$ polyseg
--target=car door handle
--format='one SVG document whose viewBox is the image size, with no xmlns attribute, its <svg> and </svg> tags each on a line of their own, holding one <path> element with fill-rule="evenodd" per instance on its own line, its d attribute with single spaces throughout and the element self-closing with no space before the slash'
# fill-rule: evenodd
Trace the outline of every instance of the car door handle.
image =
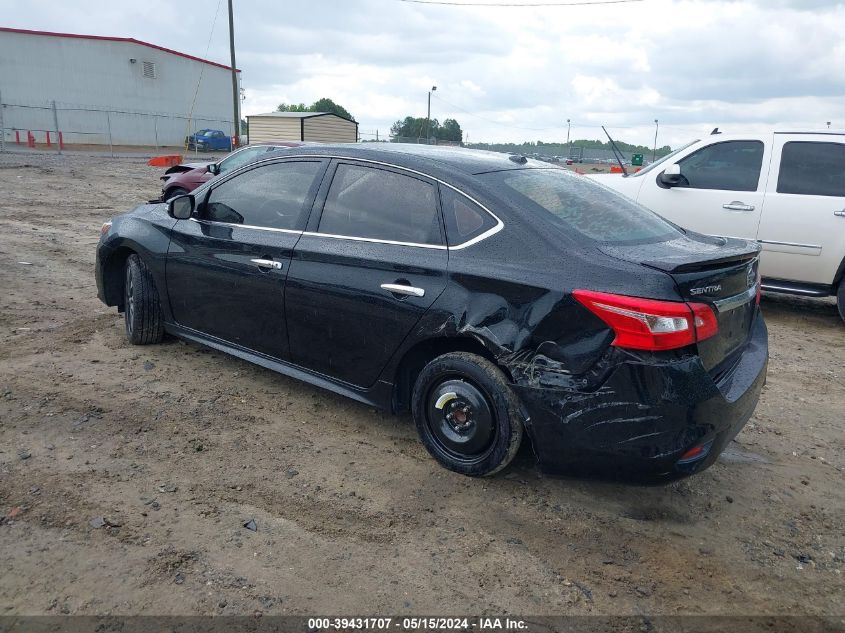
<svg viewBox="0 0 845 633">
<path fill-rule="evenodd" d="M 392 293 L 418 297 L 423 297 L 425 294 L 425 289 L 403 284 L 397 284 L 385 283 L 380 285 L 381 289 L 387 290 Z"/>
<path fill-rule="evenodd" d="M 837 210 L 833 212 L 834 215 L 840 217 L 845 217 L 845 209 L 841 209 L 843 210 Z"/>
<path fill-rule="evenodd" d="M 740 201 L 734 201 L 722 205 L 723 209 L 735 211 L 739 211 L 748 212 L 755 210 L 755 206 L 746 204 Z"/>
<path fill-rule="evenodd" d="M 255 258 L 250 260 L 251 262 L 256 264 L 259 268 L 270 268 L 278 270 L 281 270 L 283 266 L 281 262 L 276 261 L 268 259 Z"/>
</svg>

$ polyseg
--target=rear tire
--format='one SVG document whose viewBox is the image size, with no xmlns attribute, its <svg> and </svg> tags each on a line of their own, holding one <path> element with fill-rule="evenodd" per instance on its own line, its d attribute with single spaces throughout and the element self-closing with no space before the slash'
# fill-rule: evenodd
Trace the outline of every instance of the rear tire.
<svg viewBox="0 0 845 633">
<path fill-rule="evenodd" d="M 844 322 L 845 320 L 845 278 L 843 278 L 839 284 L 837 295 L 837 304 L 839 313 Z"/>
<path fill-rule="evenodd" d="M 137 345 L 143 345 L 157 343 L 162 340 L 164 332 L 162 315 L 159 295 L 152 275 L 147 266 L 136 253 L 128 257 L 125 268 L 124 289 L 124 315 L 126 335 L 130 343 Z"/>
<path fill-rule="evenodd" d="M 445 468 L 469 476 L 490 476 L 504 469 L 516 455 L 522 439 L 523 429 L 519 401 L 502 371 L 490 361 L 475 354 L 464 352 L 454 352 L 439 356 L 426 365 L 418 376 L 413 389 L 411 409 L 420 438 L 431 455 Z"/>
</svg>

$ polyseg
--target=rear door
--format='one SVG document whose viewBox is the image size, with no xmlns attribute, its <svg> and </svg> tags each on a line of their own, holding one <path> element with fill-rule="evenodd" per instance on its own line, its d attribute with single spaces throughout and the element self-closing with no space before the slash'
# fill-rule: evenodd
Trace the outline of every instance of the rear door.
<svg viewBox="0 0 845 633">
<path fill-rule="evenodd" d="M 762 264 L 764 277 L 809 283 L 830 284 L 845 254 L 845 142 L 838 136 L 776 134 L 772 167 L 766 197 L 766 208 L 760 223 L 758 238 L 763 247 Z"/>
<path fill-rule="evenodd" d="M 174 319 L 180 325 L 232 344 L 278 359 L 288 358 L 288 343 L 284 307 L 284 290 L 293 248 L 300 236 L 327 161 L 304 159 L 268 163 L 237 173 L 212 186 L 198 205 L 197 217 L 178 221 L 173 229 L 166 266 L 167 290 Z"/>
<path fill-rule="evenodd" d="M 448 259 L 439 207 L 437 182 L 397 168 L 339 160 L 334 162 L 332 178 L 327 177 L 321 195 L 322 209 L 309 220 L 309 227 L 296 246 L 286 286 L 286 311 L 293 363 L 360 387 L 372 387 L 387 362 L 424 313 L 445 288 Z"/>
<path fill-rule="evenodd" d="M 647 180 L 642 186 L 637 201 L 680 226 L 705 234 L 755 239 L 763 205 L 771 146 L 758 139 L 737 139 L 713 142 L 698 149 L 677 161 L 683 174 L 682 184 L 671 188 L 664 187 L 659 180 L 659 173 L 646 176 Z"/>
</svg>

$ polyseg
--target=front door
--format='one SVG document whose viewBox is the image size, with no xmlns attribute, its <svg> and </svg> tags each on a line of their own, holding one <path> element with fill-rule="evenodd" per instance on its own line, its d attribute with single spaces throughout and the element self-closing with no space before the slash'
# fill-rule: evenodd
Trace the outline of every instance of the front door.
<svg viewBox="0 0 845 633">
<path fill-rule="evenodd" d="M 648 180 L 641 187 L 637 201 L 678 225 L 705 234 L 755 239 L 763 205 L 766 180 L 762 165 L 768 166 L 770 150 L 761 140 L 732 140 L 713 142 L 678 160 L 683 178 L 680 185 L 669 188 L 662 185 L 657 174 L 645 176 Z"/>
<path fill-rule="evenodd" d="M 333 178 L 324 188 L 322 213 L 309 222 L 309 229 L 297 244 L 291 264 L 286 292 L 286 311 L 291 344 L 291 360 L 299 365 L 359 387 L 371 387 L 394 352 L 445 287 L 448 258 L 443 232 L 436 183 L 401 170 L 342 161 L 335 164 Z"/>
<path fill-rule="evenodd" d="M 325 169 L 325 160 L 271 162 L 238 172 L 211 187 L 198 203 L 196 218 L 181 220 L 173 227 L 166 268 L 167 288 L 173 317 L 177 324 L 237 346 L 275 358 L 288 358 L 288 343 L 284 307 L 284 290 L 292 252 L 302 230 L 319 184 L 319 176 Z"/>
</svg>

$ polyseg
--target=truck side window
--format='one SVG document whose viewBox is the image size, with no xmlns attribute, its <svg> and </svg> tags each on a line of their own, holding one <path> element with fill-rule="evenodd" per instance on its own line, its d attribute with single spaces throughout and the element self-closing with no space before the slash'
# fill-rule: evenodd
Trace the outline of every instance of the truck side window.
<svg viewBox="0 0 845 633">
<path fill-rule="evenodd" d="M 680 186 L 698 189 L 707 189 L 737 191 L 756 191 L 758 187 L 764 149 L 763 143 L 759 141 L 725 141 L 707 146 L 680 161 L 681 173 L 687 179 Z"/>
<path fill-rule="evenodd" d="M 845 144 L 829 142 L 786 142 L 783 147 L 777 186 L 777 193 L 845 197 Z"/>
</svg>

